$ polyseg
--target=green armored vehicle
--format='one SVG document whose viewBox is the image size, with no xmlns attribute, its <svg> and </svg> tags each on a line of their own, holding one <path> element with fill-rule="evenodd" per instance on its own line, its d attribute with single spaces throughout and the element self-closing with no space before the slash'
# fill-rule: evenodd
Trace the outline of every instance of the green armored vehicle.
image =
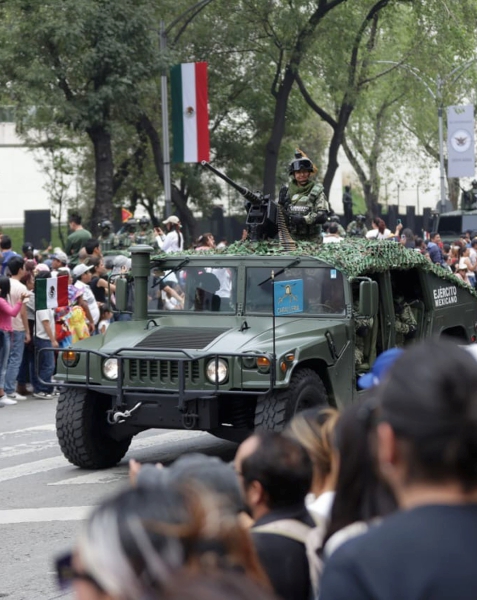
<svg viewBox="0 0 477 600">
<path fill-rule="evenodd" d="M 319 246 L 303 243 L 285 254 L 277 242 L 244 242 L 220 252 L 150 256 L 151 249 L 142 245 L 132 249 L 132 276 L 117 281 L 117 301 L 122 309 L 132 305 L 132 321 L 111 323 L 105 335 L 92 336 L 59 354 L 56 378 L 62 385 L 57 411 L 57 433 L 62 451 L 68 460 L 81 468 L 105 468 L 114 465 L 124 456 L 134 435 L 150 428 L 203 430 L 225 439 L 240 441 L 256 427 L 279 430 L 297 411 L 314 406 L 343 406 L 357 399 L 359 392 L 356 384 L 359 373 L 367 371 L 377 355 L 388 348 L 431 335 L 448 335 L 466 344 L 476 341 L 477 295 L 466 284 L 418 253 L 393 242 L 353 240 Z M 397 334 L 396 301 L 405 302 L 414 319 L 413 336 L 408 339 Z"/>
</svg>

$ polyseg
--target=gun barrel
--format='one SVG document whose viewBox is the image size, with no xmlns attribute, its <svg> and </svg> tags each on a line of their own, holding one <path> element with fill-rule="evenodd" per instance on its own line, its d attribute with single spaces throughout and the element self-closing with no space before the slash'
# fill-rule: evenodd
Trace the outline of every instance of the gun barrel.
<svg viewBox="0 0 477 600">
<path fill-rule="evenodd" d="M 235 182 L 226 175 L 214 167 L 209 163 L 204 160 L 200 162 L 202 166 L 207 168 L 238 191 L 241 195 L 254 204 L 258 204 L 261 200 L 259 196 L 251 191 L 247 188 L 240 185 Z"/>
</svg>

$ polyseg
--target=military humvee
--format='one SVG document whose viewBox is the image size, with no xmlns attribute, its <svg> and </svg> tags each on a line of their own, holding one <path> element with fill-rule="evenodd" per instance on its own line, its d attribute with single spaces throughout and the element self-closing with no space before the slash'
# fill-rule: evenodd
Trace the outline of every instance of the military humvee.
<svg viewBox="0 0 477 600">
<path fill-rule="evenodd" d="M 58 441 L 67 460 L 80 467 L 94 469 L 113 466 L 124 456 L 134 435 L 150 428 L 202 430 L 226 439 L 240 441 L 256 427 L 278 430 L 298 411 L 313 406 L 342 406 L 354 401 L 360 393 L 355 382 L 360 373 L 368 370 L 378 353 L 396 345 L 395 300 L 399 295 L 411 306 L 418 327 L 413 340 L 432 335 L 449 335 L 464 344 L 475 342 L 477 324 L 477 294 L 444 268 L 434 265 L 417 252 L 390 241 L 353 240 L 319 246 L 303 243 L 294 251 L 285 253 L 274 243 L 240 243 L 222 252 L 150 256 L 151 249 L 142 245 L 132 248 L 132 276 L 117 281 L 117 304 L 123 310 L 132 305 L 132 321 L 112 323 L 105 335 L 93 336 L 59 353 L 56 380 L 62 383 L 56 418 Z M 355 364 L 355 320 L 365 317 L 371 323 L 362 347 L 363 359 L 359 365 Z M 181 296 L 179 301 L 172 294 L 171 289 Z"/>
</svg>

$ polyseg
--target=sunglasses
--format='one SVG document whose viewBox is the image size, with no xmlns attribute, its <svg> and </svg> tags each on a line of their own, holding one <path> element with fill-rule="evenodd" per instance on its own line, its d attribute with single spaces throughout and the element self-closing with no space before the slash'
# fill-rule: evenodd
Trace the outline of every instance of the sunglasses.
<svg viewBox="0 0 477 600">
<path fill-rule="evenodd" d="M 104 592 L 103 588 L 94 577 L 86 572 L 78 572 L 73 565 L 73 554 L 69 552 L 62 555 L 55 559 L 55 568 L 58 587 L 62 590 L 68 589 L 72 584 L 74 580 L 81 580 L 86 581 L 95 586 L 99 591 Z"/>
</svg>

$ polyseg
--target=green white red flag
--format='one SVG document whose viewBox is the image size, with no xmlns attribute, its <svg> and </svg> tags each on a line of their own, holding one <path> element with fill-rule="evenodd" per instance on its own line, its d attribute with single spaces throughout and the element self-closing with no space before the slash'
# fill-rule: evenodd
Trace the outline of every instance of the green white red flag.
<svg viewBox="0 0 477 600">
<path fill-rule="evenodd" d="M 207 79 L 207 62 L 202 62 L 177 65 L 171 68 L 172 123 L 173 127 L 173 161 L 177 163 L 196 163 L 203 160 L 210 161 L 210 148 Z"/>
<path fill-rule="evenodd" d="M 52 308 L 68 306 L 68 276 L 61 276 L 56 278 L 41 278 L 35 280 L 35 309 L 40 310 Z"/>
</svg>

